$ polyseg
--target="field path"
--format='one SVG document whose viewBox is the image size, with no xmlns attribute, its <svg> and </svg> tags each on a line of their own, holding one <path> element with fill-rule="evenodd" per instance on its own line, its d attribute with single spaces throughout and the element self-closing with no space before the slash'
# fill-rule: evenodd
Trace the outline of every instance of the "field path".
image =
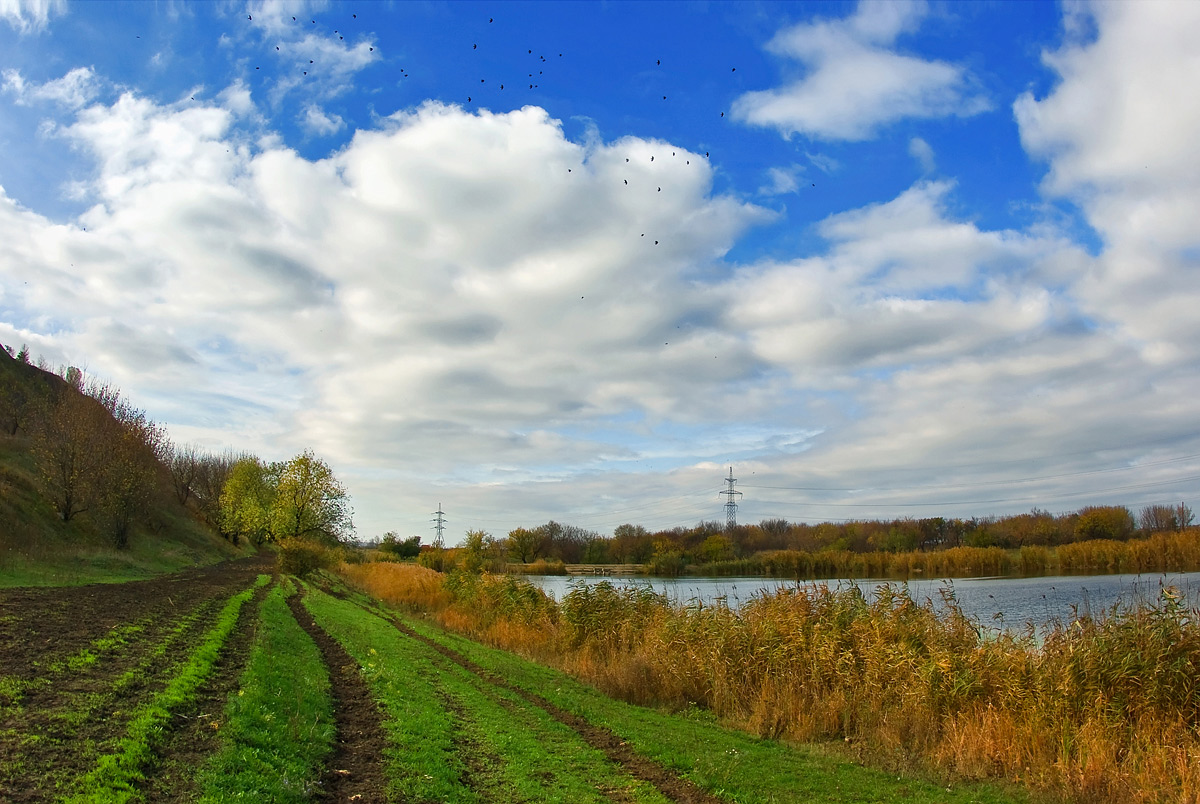
<svg viewBox="0 0 1200 804">
<path fill-rule="evenodd" d="M 387 745 L 382 723 L 382 715 L 359 671 L 357 662 L 315 622 L 301 602 L 301 595 L 292 595 L 287 602 L 298 624 L 312 639 L 320 651 L 329 672 L 337 735 L 334 755 L 330 758 L 323 784 L 328 800 L 337 802 L 360 801 L 365 803 L 386 801 L 386 780 L 382 753 Z"/>
<path fill-rule="evenodd" d="M 500 676 L 487 670 L 451 648 L 416 632 L 393 616 L 390 621 L 404 635 L 423 643 L 450 661 L 477 676 L 487 683 L 515 694 L 529 703 L 543 710 L 557 721 L 571 728 L 588 744 L 604 753 L 611 761 L 620 766 L 633 777 L 650 783 L 671 801 L 681 804 L 720 804 L 724 800 L 709 793 L 690 781 L 679 776 L 653 760 L 639 754 L 610 730 L 590 723 L 585 719 L 566 711 L 538 695 L 510 684 Z"/>
</svg>

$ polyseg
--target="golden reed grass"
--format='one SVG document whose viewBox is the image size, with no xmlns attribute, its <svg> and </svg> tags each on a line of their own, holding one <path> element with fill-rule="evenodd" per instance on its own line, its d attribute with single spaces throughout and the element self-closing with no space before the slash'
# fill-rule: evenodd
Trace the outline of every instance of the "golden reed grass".
<svg viewBox="0 0 1200 804">
<path fill-rule="evenodd" d="M 914 601 L 903 588 L 883 587 L 871 602 L 855 588 L 784 589 L 756 598 L 735 611 L 723 606 L 676 605 L 647 589 L 619 589 L 606 584 L 577 587 L 558 604 L 527 583 L 504 576 L 441 575 L 413 566 L 381 564 L 343 567 L 348 580 L 384 600 L 429 614 L 444 626 L 563 669 L 610 694 L 636 703 L 677 708 L 695 704 L 760 735 L 803 740 L 846 738 L 867 753 L 901 766 L 938 768 L 964 778 L 1005 778 L 1066 800 L 1081 802 L 1200 802 L 1200 624 L 1170 589 L 1158 604 L 1054 626 L 1042 635 L 986 632 L 962 613 L 948 590 L 940 603 Z"/>
</svg>

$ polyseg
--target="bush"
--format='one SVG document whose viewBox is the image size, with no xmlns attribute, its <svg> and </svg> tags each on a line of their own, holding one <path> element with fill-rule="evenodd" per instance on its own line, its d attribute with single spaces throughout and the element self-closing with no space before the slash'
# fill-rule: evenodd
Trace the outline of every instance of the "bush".
<svg viewBox="0 0 1200 804">
<path fill-rule="evenodd" d="M 335 567 L 339 562 L 339 557 L 329 548 L 313 542 L 301 539 L 290 539 L 278 543 L 278 568 L 280 573 L 293 575 L 303 578 L 315 571 Z"/>
</svg>

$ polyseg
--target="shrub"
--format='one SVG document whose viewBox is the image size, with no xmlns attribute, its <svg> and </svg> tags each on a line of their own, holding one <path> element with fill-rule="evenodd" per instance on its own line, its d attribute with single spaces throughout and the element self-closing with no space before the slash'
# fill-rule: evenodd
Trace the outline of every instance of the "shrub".
<svg viewBox="0 0 1200 804">
<path fill-rule="evenodd" d="M 278 567 L 280 572 L 303 578 L 315 571 L 335 567 L 339 562 L 338 556 L 328 547 L 303 539 L 289 539 L 280 542 L 278 546 Z"/>
</svg>

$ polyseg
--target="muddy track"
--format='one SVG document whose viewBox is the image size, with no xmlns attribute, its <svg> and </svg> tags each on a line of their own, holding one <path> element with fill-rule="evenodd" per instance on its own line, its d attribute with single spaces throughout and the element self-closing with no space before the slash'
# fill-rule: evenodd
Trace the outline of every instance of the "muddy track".
<svg viewBox="0 0 1200 804">
<path fill-rule="evenodd" d="M 187 802 L 195 800 L 195 773 L 219 747 L 219 731 L 223 723 L 227 700 L 237 688 L 256 636 L 260 606 L 271 586 L 258 587 L 253 598 L 243 606 L 233 632 L 223 648 L 210 676 L 197 692 L 195 703 L 183 710 L 175 713 L 170 734 L 157 751 L 158 760 L 141 791 L 148 802 Z"/>
<path fill-rule="evenodd" d="M 383 728 L 383 716 L 359 670 L 357 662 L 331 637 L 320 627 L 300 601 L 300 595 L 292 595 L 287 601 L 295 619 L 316 644 L 329 672 L 333 702 L 336 733 L 334 752 L 328 763 L 322 782 L 325 801 L 371 804 L 387 801 L 387 780 L 383 754 L 388 743 Z"/>
<path fill-rule="evenodd" d="M 557 706 L 543 697 L 510 684 L 502 677 L 485 669 L 456 651 L 416 632 L 394 616 L 389 616 L 389 620 L 402 633 L 428 646 L 450 661 L 476 675 L 491 685 L 510 691 L 529 703 L 542 709 L 559 722 L 571 728 L 588 744 L 604 753 L 611 761 L 619 765 L 632 776 L 653 785 L 666 797 L 680 804 L 723 804 L 723 800 L 707 792 L 694 783 L 681 777 L 655 761 L 639 754 L 616 734 L 605 728 L 593 725 L 588 721 Z"/>
</svg>

